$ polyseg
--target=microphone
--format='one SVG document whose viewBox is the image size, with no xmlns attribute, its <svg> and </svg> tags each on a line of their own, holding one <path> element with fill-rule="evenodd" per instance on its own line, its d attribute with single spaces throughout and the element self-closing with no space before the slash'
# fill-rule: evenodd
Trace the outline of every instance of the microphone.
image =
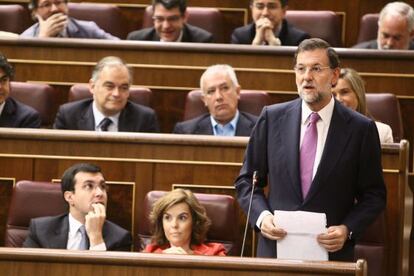
<svg viewBox="0 0 414 276">
<path fill-rule="evenodd" d="M 254 171 L 252 179 L 252 188 L 250 196 L 248 209 L 245 227 L 244 232 L 242 245 L 241 252 L 241 257 L 243 257 L 245 245 L 247 234 L 247 232 L 249 224 L 249 220 L 251 211 L 252 201 L 255 186 L 258 184 L 258 170 Z"/>
</svg>

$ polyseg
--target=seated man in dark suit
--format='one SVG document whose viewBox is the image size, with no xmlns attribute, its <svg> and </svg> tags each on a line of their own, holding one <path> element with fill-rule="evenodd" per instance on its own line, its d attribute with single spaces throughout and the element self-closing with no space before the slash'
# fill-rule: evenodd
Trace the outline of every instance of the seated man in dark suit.
<svg viewBox="0 0 414 276">
<path fill-rule="evenodd" d="M 186 0 L 152 0 L 154 27 L 144 29 L 131 32 L 126 39 L 131 40 L 158 41 L 171 42 L 197 42 L 204 43 L 213 42 L 213 37 L 211 33 L 195 26 L 186 23 L 189 14 L 186 11 L 187 5 Z"/>
<path fill-rule="evenodd" d="M 10 97 L 9 96 L 11 88 L 10 85 L 10 81 L 13 77 L 14 71 L 11 65 L 9 64 L 7 59 L 4 55 L 0 54 L 0 127 L 32 128 L 39 128 L 41 125 L 41 121 L 39 113 L 31 107 L 17 101 Z"/>
<path fill-rule="evenodd" d="M 21 34 L 22 37 L 37 37 L 41 38 L 54 37 L 91 38 L 96 39 L 103 39 L 118 40 L 120 39 L 106 32 L 97 26 L 95 22 L 90 21 L 78 20 L 68 16 L 68 11 L 67 0 L 31 0 L 29 4 L 29 8 L 32 12 L 33 17 L 39 21 L 30 27 Z"/>
<path fill-rule="evenodd" d="M 213 65 L 208 68 L 201 77 L 200 81 L 200 85 L 202 92 L 202 98 L 206 107 L 210 112 L 193 119 L 182 122 L 176 124 L 173 133 L 182 134 L 199 134 L 223 136 L 249 136 L 255 124 L 257 117 L 247 113 L 238 111 L 238 104 L 240 89 L 236 75 L 232 67 L 228 65 Z"/>
<path fill-rule="evenodd" d="M 285 16 L 287 8 L 287 0 L 251 0 L 250 4 L 252 16 L 254 22 L 245 26 L 235 29 L 232 34 L 230 43 L 237 44 L 268 45 L 297 46 L 302 41 L 310 37 L 307 33 L 293 26 L 286 21 Z"/>
<path fill-rule="evenodd" d="M 414 50 L 414 11 L 411 6 L 403 2 L 390 2 L 381 11 L 379 17 L 377 39 L 364 42 L 358 44 L 352 47 L 355 48 L 388 50 L 390 49 L 401 50 Z"/>
<path fill-rule="evenodd" d="M 74 250 L 119 251 L 130 251 L 131 247 L 131 236 L 128 231 L 111 222 L 106 219 L 107 193 L 107 188 L 104 177 L 99 167 L 95 165 L 82 163 L 74 165 L 65 171 L 61 180 L 61 185 L 63 196 L 69 207 L 69 213 L 63 214 L 58 216 L 35 218 L 31 220 L 28 235 L 22 247 L 41 248 L 70 249 Z"/>
<path fill-rule="evenodd" d="M 87 99 L 64 104 L 59 109 L 54 124 L 54 128 L 61 129 L 84 130 L 110 131 L 131 132 L 158 132 L 159 130 L 156 114 L 151 108 L 133 103 L 128 101 L 129 93 L 129 89 L 132 82 L 132 76 L 130 70 L 124 62 L 119 58 L 110 56 L 102 59 L 96 65 L 89 83 L 90 91 L 93 95 L 93 99 Z"/>
</svg>

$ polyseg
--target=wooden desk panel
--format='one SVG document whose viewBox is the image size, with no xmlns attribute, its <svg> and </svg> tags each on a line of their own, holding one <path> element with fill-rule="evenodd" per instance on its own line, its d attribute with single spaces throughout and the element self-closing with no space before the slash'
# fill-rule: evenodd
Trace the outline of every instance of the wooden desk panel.
<svg viewBox="0 0 414 276">
<path fill-rule="evenodd" d="M 266 276 L 289 275 L 303 276 L 308 275 L 348 275 L 363 276 L 367 275 L 367 265 L 364 261 L 360 260 L 355 263 L 335 262 L 312 262 L 284 261 L 271 259 L 204 256 L 195 256 L 113 252 L 80 252 L 64 250 L 0 248 L 0 269 L 4 275 L 13 276 L 29 275 L 36 276 L 48 276 L 56 275 L 67 276 L 76 274 L 80 276 L 85 275 L 135 275 L 150 276 L 157 275 L 174 276 L 189 275 L 200 276 L 221 275 L 227 276 L 260 275 Z"/>
<path fill-rule="evenodd" d="M 177 183 L 232 186 L 240 168 L 248 138 L 244 137 L 225 137 L 159 134 L 125 133 L 106 133 L 75 131 L 12 129 L 0 129 L 0 177 L 15 177 L 17 181 L 23 179 L 46 181 L 60 177 L 66 168 L 77 162 L 92 162 L 100 165 L 108 181 L 135 182 L 133 230 L 133 238 L 141 224 L 138 218 L 142 216 L 142 203 L 146 193 L 152 190 L 170 190 L 173 183 Z M 404 141 L 400 144 L 383 145 L 382 153 L 384 173 L 388 191 L 386 222 L 391 239 L 386 255 L 388 271 L 400 275 L 408 269 L 408 250 L 412 217 L 412 195 L 407 185 L 408 155 L 408 145 Z M 29 169 L 25 170 L 19 169 L 22 162 Z M 7 206 L 8 202 L 1 202 L 0 205 Z"/>
</svg>

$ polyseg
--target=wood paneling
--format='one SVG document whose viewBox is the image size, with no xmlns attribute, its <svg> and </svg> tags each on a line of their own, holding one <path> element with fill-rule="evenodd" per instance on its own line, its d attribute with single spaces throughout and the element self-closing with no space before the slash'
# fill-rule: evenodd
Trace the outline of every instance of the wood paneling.
<svg viewBox="0 0 414 276">
<path fill-rule="evenodd" d="M 261 275 L 265 276 L 292 275 L 302 276 L 307 275 L 346 275 L 365 276 L 367 272 L 367 265 L 364 261 L 360 260 L 355 263 L 335 262 L 308 262 L 286 261 L 258 258 L 247 258 L 204 256 L 171 255 L 155 254 L 110 252 L 70 252 L 66 250 L 28 249 L 20 249 L 0 248 L 0 269 L 4 275 L 13 276 L 27 275 L 38 276 L 45 276 L 58 275 L 62 276 L 77 275 L 119 275 L 123 276 L 132 275 L 152 276 L 157 275 L 174 276 L 187 275 L 200 276 L 221 275 L 228 276 Z"/>
</svg>

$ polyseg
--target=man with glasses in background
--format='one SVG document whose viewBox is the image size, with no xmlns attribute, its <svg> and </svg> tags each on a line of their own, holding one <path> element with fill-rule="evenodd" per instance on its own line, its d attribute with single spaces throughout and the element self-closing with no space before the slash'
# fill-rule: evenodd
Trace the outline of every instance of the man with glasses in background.
<svg viewBox="0 0 414 276">
<path fill-rule="evenodd" d="M 307 33 L 293 26 L 286 21 L 285 17 L 288 6 L 287 5 L 288 0 L 251 0 L 250 5 L 252 16 L 254 22 L 245 26 L 235 29 L 232 34 L 230 43 L 237 44 L 268 45 L 281 46 L 297 46 L 302 41 L 310 37 Z"/>
<path fill-rule="evenodd" d="M 314 237 L 320 246 L 329 252 L 329 260 L 354 261 L 354 242 L 385 208 L 386 193 L 381 164 L 381 149 L 377 129 L 374 121 L 344 106 L 335 100 L 330 89 L 337 83 L 340 71 L 338 55 L 328 43 L 318 38 L 304 40 L 299 46 L 294 57 L 296 84 L 300 98 L 292 101 L 265 107 L 262 112 L 251 135 L 240 174 L 235 183 L 238 201 L 246 213 L 248 209 L 251 189 L 254 188 L 250 223 L 256 231 L 260 232 L 257 253 L 258 257 L 277 257 L 277 241 L 292 233 L 287 232 L 278 225 L 278 218 L 273 215 L 274 210 L 291 211 L 308 211 L 326 214 L 327 230 Z M 252 186 L 254 171 L 258 177 L 257 185 Z M 264 188 L 269 182 L 269 193 L 265 195 Z"/>
<path fill-rule="evenodd" d="M 193 42 L 206 43 L 213 42 L 213 35 L 207 31 L 187 23 L 188 16 L 187 9 L 187 0 L 153 0 L 152 3 L 154 27 L 147 28 L 131 32 L 126 39 L 131 40 L 158 41 L 167 42 Z"/>
<path fill-rule="evenodd" d="M 101 39 L 118 40 L 120 39 L 106 32 L 97 26 L 95 22 L 90 21 L 78 20 L 68 16 L 68 11 L 67 0 L 31 0 L 29 4 L 29 9 L 31 10 L 33 18 L 39 21 L 30 27 L 21 34 L 22 37 L 37 37 L 41 38 L 58 37 L 81 38 Z"/>
</svg>

